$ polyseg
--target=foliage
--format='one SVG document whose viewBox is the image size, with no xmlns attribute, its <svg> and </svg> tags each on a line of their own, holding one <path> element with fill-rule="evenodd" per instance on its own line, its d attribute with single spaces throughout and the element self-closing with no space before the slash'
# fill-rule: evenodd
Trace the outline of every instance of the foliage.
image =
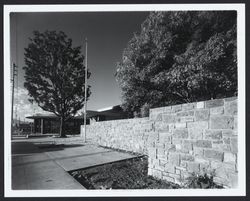
<svg viewBox="0 0 250 201">
<path fill-rule="evenodd" d="M 75 115 L 77 111 L 81 109 L 84 105 L 85 75 L 85 68 L 83 64 L 84 57 L 81 54 L 81 46 L 76 47 L 72 47 L 72 40 L 67 37 L 64 32 L 48 31 L 41 33 L 34 30 L 34 37 L 30 38 L 30 42 L 25 50 L 25 65 L 23 68 L 25 71 L 25 80 L 24 87 L 28 90 L 29 94 L 38 104 L 43 110 L 56 114 L 61 120 L 60 134 L 62 138 L 65 136 L 64 129 L 64 124 L 67 119 Z M 87 87 L 87 97 L 90 97 L 90 86 Z M 89 71 L 87 77 L 91 77 Z"/>
<path fill-rule="evenodd" d="M 145 104 L 149 104 L 150 106 L 157 107 L 175 104 L 219 98 L 237 95 L 237 67 L 236 44 L 236 11 L 179 11 L 177 12 L 152 12 L 142 24 L 140 33 L 135 33 L 133 37 L 129 42 L 123 53 L 123 57 L 121 62 L 117 64 L 116 78 L 122 90 L 123 103 L 123 107 L 132 117 L 135 110 L 139 114 L 141 107 Z"/>
<path fill-rule="evenodd" d="M 192 173 L 192 174 L 188 179 L 187 177 L 186 187 L 189 188 L 200 188 L 204 189 L 217 188 L 221 188 L 223 187 L 218 185 L 213 181 L 214 175 L 214 174 L 209 175 L 206 173 L 202 174 L 204 175 L 195 174 L 197 173 Z"/>
<path fill-rule="evenodd" d="M 179 185 L 161 180 L 157 179 L 147 175 L 148 169 L 148 158 L 145 156 L 141 158 L 135 158 L 127 160 L 112 163 L 94 167 L 82 170 L 70 172 L 73 177 L 87 189 L 175 189 L 180 187 Z"/>
</svg>

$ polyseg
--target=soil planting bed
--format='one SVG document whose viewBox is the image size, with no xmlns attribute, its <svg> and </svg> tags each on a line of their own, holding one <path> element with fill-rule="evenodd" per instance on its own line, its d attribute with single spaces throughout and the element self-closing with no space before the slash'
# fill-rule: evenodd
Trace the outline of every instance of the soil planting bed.
<svg viewBox="0 0 250 201">
<path fill-rule="evenodd" d="M 87 189 L 168 189 L 179 188 L 179 186 L 175 184 L 162 181 L 156 179 L 152 177 L 147 175 L 148 164 L 146 155 L 142 157 L 131 159 L 123 161 L 103 165 L 82 170 L 75 171 L 69 172 L 73 177 Z"/>
</svg>

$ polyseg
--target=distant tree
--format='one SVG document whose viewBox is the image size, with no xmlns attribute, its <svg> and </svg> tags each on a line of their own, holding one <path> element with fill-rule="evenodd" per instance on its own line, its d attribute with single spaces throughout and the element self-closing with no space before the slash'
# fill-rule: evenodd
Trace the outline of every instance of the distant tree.
<svg viewBox="0 0 250 201">
<path fill-rule="evenodd" d="M 64 32 L 48 31 L 41 33 L 34 30 L 34 37 L 30 38 L 30 42 L 27 48 L 25 48 L 25 65 L 23 68 L 25 71 L 25 80 L 24 87 L 28 90 L 29 94 L 42 109 L 46 111 L 51 112 L 60 117 L 60 136 L 65 138 L 65 121 L 76 114 L 84 105 L 85 75 L 85 67 L 83 64 L 84 58 L 81 54 L 81 46 L 76 47 L 72 47 L 72 40 L 67 37 Z M 87 87 L 87 97 L 90 97 L 90 86 Z M 87 77 L 91 77 L 89 71 Z"/>
<path fill-rule="evenodd" d="M 135 112 L 140 112 L 141 108 L 145 105 L 152 107 L 166 106 L 166 105 L 210 99 L 237 95 L 237 65 L 236 42 L 236 19 L 237 13 L 233 11 L 179 11 L 177 12 L 152 12 L 142 24 L 140 33 L 136 33 L 129 42 L 123 53 L 122 62 L 117 64 L 116 78 L 119 83 L 122 90 L 123 103 L 123 107 L 132 117 Z"/>
</svg>

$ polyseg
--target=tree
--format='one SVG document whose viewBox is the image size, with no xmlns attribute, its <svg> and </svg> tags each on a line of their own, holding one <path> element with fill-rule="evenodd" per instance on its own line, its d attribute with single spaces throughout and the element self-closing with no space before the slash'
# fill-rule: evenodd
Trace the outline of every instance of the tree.
<svg viewBox="0 0 250 201">
<path fill-rule="evenodd" d="M 140 112 L 141 108 L 145 105 L 152 107 L 158 107 L 187 102 L 191 102 L 237 95 L 237 73 L 236 36 L 236 17 L 237 13 L 234 11 L 179 11 L 177 12 L 152 12 L 142 24 L 140 33 L 135 33 L 133 37 L 129 42 L 123 53 L 122 61 L 117 64 L 116 78 L 122 90 L 123 103 L 123 107 L 132 117 L 134 112 Z"/>
<path fill-rule="evenodd" d="M 64 131 L 65 125 L 65 121 L 76 114 L 84 105 L 85 97 L 84 99 L 85 81 L 85 67 L 83 64 L 84 58 L 81 54 L 81 46 L 76 47 L 72 47 L 72 40 L 67 37 L 64 32 L 48 31 L 41 33 L 34 30 L 34 37 L 30 38 L 30 42 L 25 50 L 25 65 L 23 68 L 25 71 L 25 81 L 24 86 L 28 91 L 29 95 L 33 98 L 43 110 L 54 113 L 56 115 L 60 118 L 60 136 L 65 137 L 66 135 Z M 87 97 L 90 97 L 90 86 L 87 87 Z M 86 78 L 90 78 L 90 72 L 89 71 Z"/>
</svg>

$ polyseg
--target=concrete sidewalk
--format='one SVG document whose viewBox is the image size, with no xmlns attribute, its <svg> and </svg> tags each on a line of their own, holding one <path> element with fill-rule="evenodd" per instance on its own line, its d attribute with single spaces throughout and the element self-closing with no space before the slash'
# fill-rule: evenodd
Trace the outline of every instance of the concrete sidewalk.
<svg viewBox="0 0 250 201">
<path fill-rule="evenodd" d="M 40 151 L 36 146 L 31 143 L 19 142 L 17 145 L 17 143 L 13 146 L 12 165 L 12 190 L 30 190 L 61 189 L 86 189 L 66 172 L 54 161 L 49 158 L 47 154 Z M 18 150 L 21 153 L 17 153 Z"/>
<path fill-rule="evenodd" d="M 106 149 L 95 145 L 78 143 L 72 144 L 69 143 L 62 146 L 56 146 L 52 148 L 49 147 L 50 144 L 42 144 L 39 142 L 29 141 L 16 141 L 12 143 L 12 185 L 13 189 L 85 189 L 78 182 L 66 172 L 70 171 L 104 164 L 137 157 L 136 155 L 118 152 L 110 149 Z"/>
</svg>

